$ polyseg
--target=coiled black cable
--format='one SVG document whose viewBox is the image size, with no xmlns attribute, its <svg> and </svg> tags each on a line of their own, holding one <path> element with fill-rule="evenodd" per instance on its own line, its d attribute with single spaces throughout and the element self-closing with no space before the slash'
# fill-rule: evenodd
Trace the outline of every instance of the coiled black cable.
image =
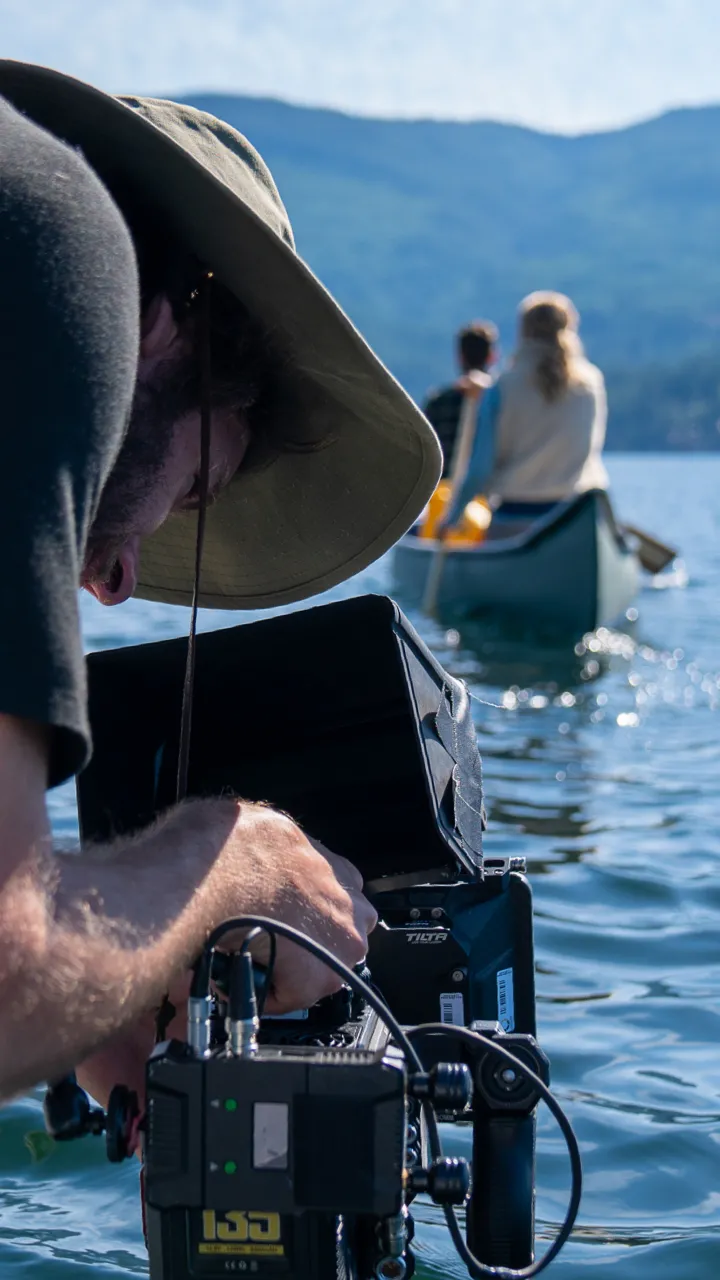
<svg viewBox="0 0 720 1280">
<path fill-rule="evenodd" d="M 323 946 L 291 926 L 261 916 L 246 916 L 231 919 L 221 924 L 209 935 L 202 953 L 194 968 L 192 994 L 207 994 L 207 990 L 195 991 L 196 980 L 200 974 L 210 973 L 212 951 L 229 931 L 258 928 L 270 935 L 274 932 L 277 936 L 284 937 L 300 946 L 325 963 L 355 991 L 363 996 L 392 1033 L 412 1067 L 412 1074 L 423 1070 L 420 1058 L 400 1025 L 377 993 L 347 966 Z"/>
</svg>

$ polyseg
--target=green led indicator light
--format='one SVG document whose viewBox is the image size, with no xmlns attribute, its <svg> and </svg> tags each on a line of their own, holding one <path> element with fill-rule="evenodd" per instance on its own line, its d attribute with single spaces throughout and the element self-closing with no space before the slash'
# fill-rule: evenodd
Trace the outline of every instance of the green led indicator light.
<svg viewBox="0 0 720 1280">
<path fill-rule="evenodd" d="M 225 1174 L 231 1175 L 237 1172 L 237 1167 L 236 1162 L 230 1160 L 224 1163 L 224 1170 Z"/>
<path fill-rule="evenodd" d="M 233 1112 L 237 1110 L 238 1102 L 234 1099 L 227 1099 L 224 1104 L 225 1110 L 229 1112 Z"/>
</svg>

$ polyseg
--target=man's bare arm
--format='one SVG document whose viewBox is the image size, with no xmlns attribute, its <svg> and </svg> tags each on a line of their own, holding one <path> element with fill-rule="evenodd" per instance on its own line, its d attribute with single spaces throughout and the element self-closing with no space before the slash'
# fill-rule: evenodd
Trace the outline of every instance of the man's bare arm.
<svg viewBox="0 0 720 1280">
<path fill-rule="evenodd" d="M 308 930 L 351 964 L 362 958 L 376 916 L 362 894 L 359 873 L 344 860 L 318 851 L 290 820 L 264 807 L 226 799 L 193 801 L 174 809 L 139 837 L 63 858 L 53 856 L 45 802 L 46 744 L 43 731 L 24 721 L 0 714 L 0 1094 L 6 1095 L 68 1070 L 158 1002 L 170 983 L 197 955 L 209 930 L 222 920 L 244 912 L 275 915 Z M 299 1007 L 335 989 L 338 980 L 312 958 L 285 943 L 278 948 L 275 993 L 277 1009 Z"/>
</svg>

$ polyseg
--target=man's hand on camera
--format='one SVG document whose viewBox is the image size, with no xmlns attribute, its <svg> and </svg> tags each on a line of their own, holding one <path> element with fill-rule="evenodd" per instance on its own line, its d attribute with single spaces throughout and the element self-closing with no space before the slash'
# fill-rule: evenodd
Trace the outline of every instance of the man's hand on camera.
<svg viewBox="0 0 720 1280">
<path fill-rule="evenodd" d="M 210 867 L 198 895 L 204 900 L 205 934 L 224 919 L 250 914 L 274 918 L 302 930 L 352 967 L 366 956 L 368 936 L 377 922 L 377 914 L 362 892 L 362 876 L 351 863 L 308 838 L 290 818 L 263 806 L 225 801 L 193 801 L 169 813 L 157 829 L 157 836 L 183 831 L 183 843 L 193 845 L 192 833 L 206 837 L 218 815 L 225 834 L 221 850 Z M 157 1000 L 152 1008 L 81 1064 L 77 1078 L 104 1105 L 113 1085 L 120 1082 L 144 1095 L 145 1063 L 153 1044 Z M 339 988 L 342 981 L 321 962 L 297 946 L 278 937 L 276 964 L 266 1006 L 267 1012 L 287 1012 L 308 1007 Z M 168 983 L 170 999 L 177 1012 L 165 1034 L 182 1039 L 186 1035 L 185 1004 L 189 990 L 189 973 L 184 965 Z M 259 938 L 252 951 L 259 961 L 266 962 L 270 951 L 266 940 Z M 126 883 L 127 855 L 121 854 L 115 865 Z M 178 844 L 174 841 L 167 849 L 178 857 Z M 133 856 L 147 847 L 138 843 L 131 852 Z"/>
<path fill-rule="evenodd" d="M 310 841 L 314 858 L 307 857 L 307 871 L 319 895 L 311 901 L 312 914 L 308 915 L 299 896 L 281 919 L 296 926 L 324 945 L 350 967 L 363 960 L 367 952 L 367 939 L 377 922 L 377 913 L 363 894 L 363 882 L 359 872 L 349 861 Z M 280 1013 L 308 1007 L 322 997 L 339 989 L 343 982 L 335 973 L 308 952 L 278 937 L 276 964 L 266 1006 L 268 1012 Z M 309 898 L 310 878 L 303 883 L 304 894 Z"/>
<path fill-rule="evenodd" d="M 232 865 L 233 875 L 238 877 L 236 892 L 245 912 L 273 917 L 304 932 L 322 944 L 351 967 L 366 955 L 368 936 L 377 922 L 377 913 L 364 896 L 362 876 L 350 862 L 307 837 L 291 819 L 271 809 L 258 806 L 242 806 L 237 826 L 228 844 L 238 842 Z M 340 987 L 342 980 L 310 953 L 278 937 L 276 965 L 267 1006 L 268 1012 L 285 1012 L 307 1007 Z M 253 951 L 263 960 L 267 955 L 267 945 L 259 942 Z"/>
</svg>

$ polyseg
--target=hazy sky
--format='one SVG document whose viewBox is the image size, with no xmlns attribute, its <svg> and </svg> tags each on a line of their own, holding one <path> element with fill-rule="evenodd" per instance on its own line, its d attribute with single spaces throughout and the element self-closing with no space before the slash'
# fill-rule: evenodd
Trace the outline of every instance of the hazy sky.
<svg viewBox="0 0 720 1280">
<path fill-rule="evenodd" d="M 669 106 L 720 101 L 720 0 L 154 0 L 0 0 L 0 31 L 6 56 L 48 63 L 112 90 L 167 94 L 210 88 L 334 106 L 365 114 L 505 119 L 568 132 L 610 127 L 658 113 Z"/>
</svg>

